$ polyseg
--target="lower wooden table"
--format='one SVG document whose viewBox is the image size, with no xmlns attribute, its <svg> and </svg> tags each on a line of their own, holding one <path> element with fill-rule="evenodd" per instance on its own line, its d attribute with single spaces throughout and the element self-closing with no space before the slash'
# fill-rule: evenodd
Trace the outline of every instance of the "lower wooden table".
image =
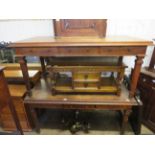
<svg viewBox="0 0 155 155">
<path fill-rule="evenodd" d="M 128 123 L 128 119 L 133 107 L 139 106 L 139 103 L 133 98 L 129 98 L 128 95 L 128 91 L 123 84 L 121 87 L 122 87 L 122 92 L 120 96 L 114 95 L 93 94 L 89 95 L 83 94 L 84 95 L 78 94 L 61 94 L 53 96 L 51 91 L 52 86 L 51 79 L 47 77 L 46 79 L 44 78 L 43 80 L 43 77 L 37 85 L 32 89 L 32 95 L 30 96 L 26 96 L 24 101 L 27 111 L 30 112 L 28 116 L 30 117 L 31 121 L 32 124 L 35 125 L 38 132 L 40 131 L 38 119 L 34 109 L 37 108 L 52 108 L 71 109 L 94 110 L 98 109 L 103 110 L 118 110 L 122 112 L 122 121 L 120 133 L 124 134 L 125 129 L 125 125 Z M 140 134 L 140 123 L 138 123 L 139 125 L 136 130 L 139 130 L 136 133 Z"/>
</svg>

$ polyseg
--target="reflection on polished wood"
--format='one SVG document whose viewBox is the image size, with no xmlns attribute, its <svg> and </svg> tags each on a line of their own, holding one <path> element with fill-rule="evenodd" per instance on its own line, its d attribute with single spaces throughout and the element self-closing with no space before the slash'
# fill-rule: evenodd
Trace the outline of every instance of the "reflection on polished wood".
<svg viewBox="0 0 155 155">
<path fill-rule="evenodd" d="M 128 36 L 115 36 L 99 37 L 90 37 L 86 36 L 80 37 L 54 37 L 48 36 L 50 37 L 41 36 L 43 37 L 37 37 L 31 38 L 13 43 L 9 45 L 11 46 L 8 47 L 57 47 L 77 46 L 91 46 L 89 47 L 96 46 L 144 46 L 153 45 L 153 43 L 152 41 L 148 41 L 144 39 L 141 39 Z"/>
</svg>

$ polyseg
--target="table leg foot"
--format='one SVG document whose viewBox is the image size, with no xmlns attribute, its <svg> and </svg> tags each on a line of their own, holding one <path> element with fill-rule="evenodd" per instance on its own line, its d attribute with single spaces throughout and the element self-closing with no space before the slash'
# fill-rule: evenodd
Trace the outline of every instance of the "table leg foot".
<svg viewBox="0 0 155 155">
<path fill-rule="evenodd" d="M 129 116 L 131 112 L 131 110 L 124 110 L 123 112 L 123 116 L 122 121 L 120 134 L 123 135 L 124 135 L 126 126 L 127 125 Z"/>
<path fill-rule="evenodd" d="M 35 125 L 35 129 L 37 133 L 40 133 L 40 127 L 39 120 L 38 120 L 36 112 L 34 108 L 31 108 L 31 114 Z"/>
</svg>

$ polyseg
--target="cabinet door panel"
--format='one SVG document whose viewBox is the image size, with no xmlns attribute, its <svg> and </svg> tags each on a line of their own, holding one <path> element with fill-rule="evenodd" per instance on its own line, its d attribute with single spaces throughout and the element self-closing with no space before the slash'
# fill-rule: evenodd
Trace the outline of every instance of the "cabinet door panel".
<svg viewBox="0 0 155 155">
<path fill-rule="evenodd" d="M 106 19 L 61 19 L 59 20 L 54 20 L 55 35 L 58 36 L 105 36 L 106 32 Z"/>
<path fill-rule="evenodd" d="M 152 128 L 155 129 L 155 90 L 153 90 L 152 96 L 150 102 L 149 101 L 150 108 L 149 106 L 148 116 L 147 120 Z"/>
<path fill-rule="evenodd" d="M 150 90 L 150 88 L 145 86 L 141 86 L 143 85 L 139 86 L 140 94 L 141 99 L 143 103 L 143 119 L 147 119 L 147 117 L 150 107 L 149 103 L 150 101 L 149 102 L 150 98 L 151 100 L 152 90 Z"/>
</svg>

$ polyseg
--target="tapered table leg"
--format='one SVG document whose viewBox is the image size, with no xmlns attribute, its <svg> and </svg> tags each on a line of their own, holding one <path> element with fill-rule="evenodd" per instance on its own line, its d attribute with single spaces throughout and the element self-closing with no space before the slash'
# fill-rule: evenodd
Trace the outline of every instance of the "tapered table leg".
<svg viewBox="0 0 155 155">
<path fill-rule="evenodd" d="M 38 120 L 36 112 L 34 108 L 30 107 L 31 113 L 32 118 L 34 122 L 37 134 L 38 133 L 40 133 L 40 127 L 39 120 Z"/>
<path fill-rule="evenodd" d="M 25 57 L 23 56 L 19 57 L 18 55 L 17 59 L 18 57 L 18 63 L 19 61 L 22 72 L 23 76 L 26 86 L 28 94 L 31 95 L 31 85 L 29 76 L 28 71 L 27 63 Z"/>
<path fill-rule="evenodd" d="M 129 96 L 130 98 L 134 97 L 134 95 L 136 90 L 137 84 L 139 78 L 142 62 L 143 64 L 143 58 L 145 57 L 141 56 L 137 56 L 136 60 L 135 61 L 135 65 L 132 76 L 131 81 L 130 89 Z"/>
</svg>

